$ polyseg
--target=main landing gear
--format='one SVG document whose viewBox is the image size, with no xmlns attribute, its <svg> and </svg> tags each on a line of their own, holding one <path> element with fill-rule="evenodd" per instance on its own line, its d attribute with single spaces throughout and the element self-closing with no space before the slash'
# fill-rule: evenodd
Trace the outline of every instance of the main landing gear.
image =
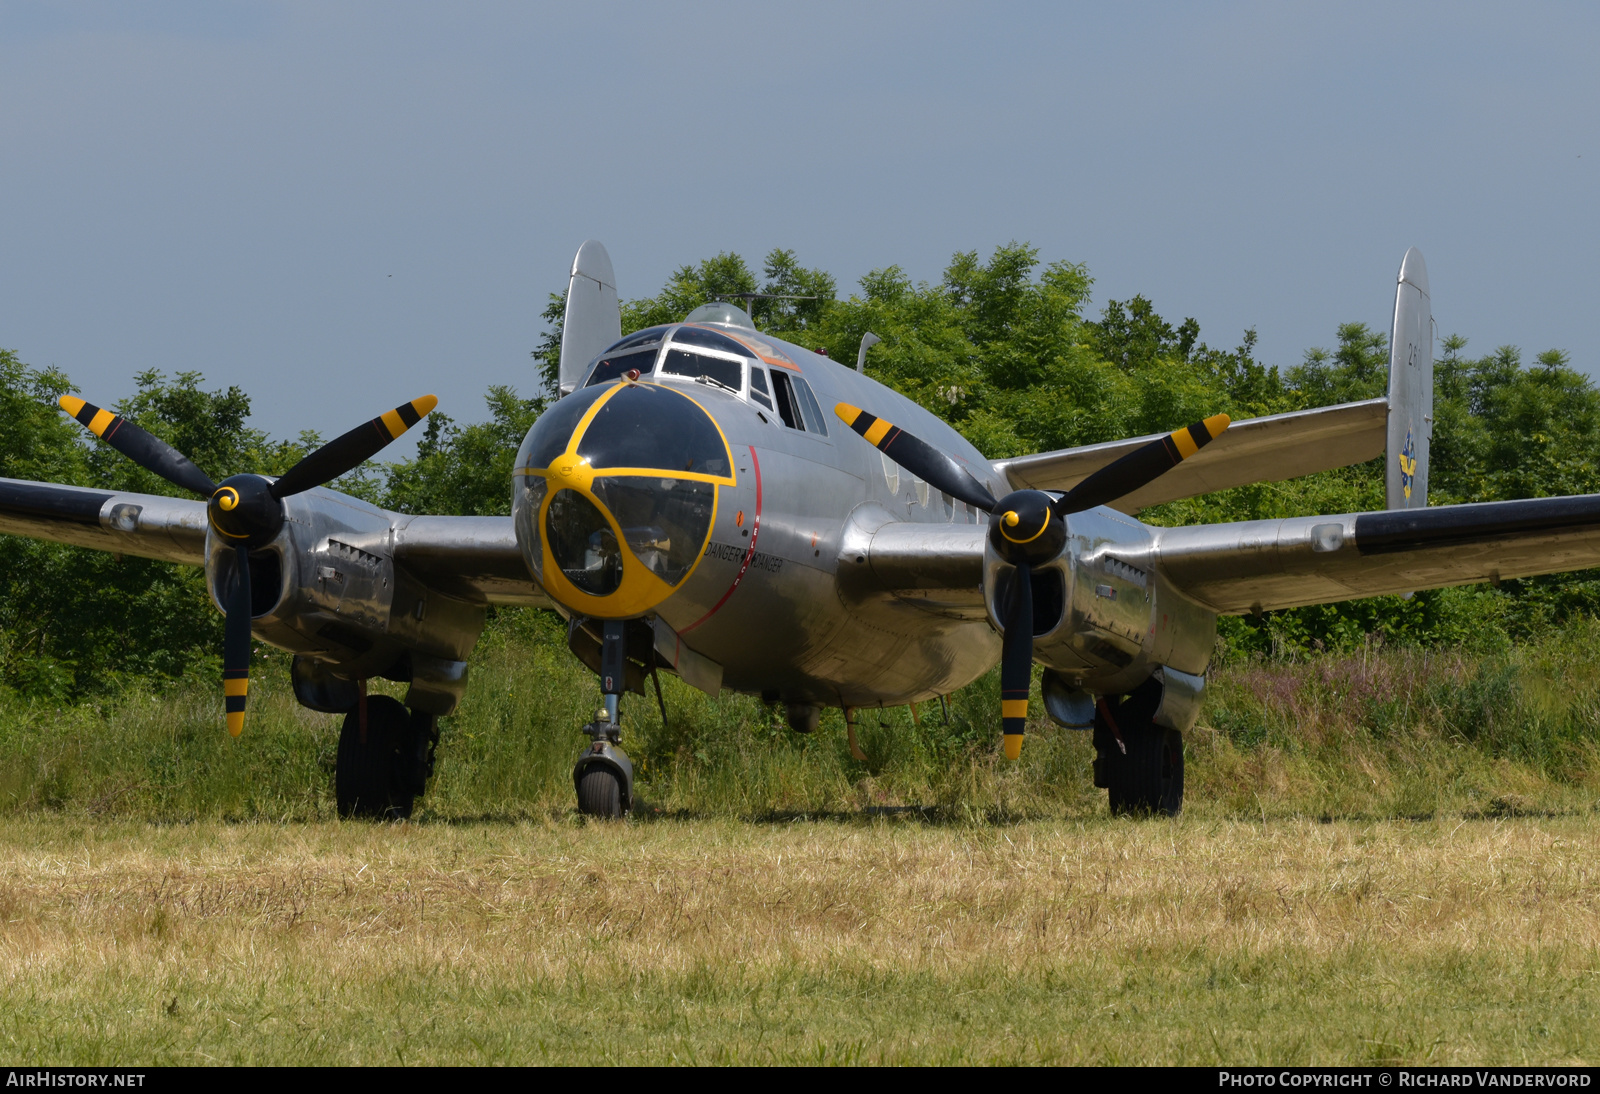
<svg viewBox="0 0 1600 1094">
<path fill-rule="evenodd" d="M 1112 815 L 1178 815 L 1182 805 L 1184 778 L 1182 736 L 1179 731 L 1154 724 L 1153 717 L 1161 701 L 1161 682 L 1151 679 L 1120 701 L 1105 697 L 1097 703 L 1093 733 L 1096 756 L 1094 763 L 1094 785 L 1107 790 Z"/>
<path fill-rule="evenodd" d="M 347 818 L 402 819 L 411 815 L 414 799 L 423 794 L 434 767 L 434 755 L 439 739 L 436 716 L 407 708 L 394 698 L 380 695 L 362 698 L 355 708 L 345 715 L 340 737 L 335 774 L 336 800 L 339 814 Z"/>
</svg>

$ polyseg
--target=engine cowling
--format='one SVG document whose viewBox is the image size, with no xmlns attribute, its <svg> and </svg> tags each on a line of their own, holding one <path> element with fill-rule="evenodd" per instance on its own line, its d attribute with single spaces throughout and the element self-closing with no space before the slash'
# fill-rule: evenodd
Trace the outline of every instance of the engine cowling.
<svg viewBox="0 0 1600 1094">
<path fill-rule="evenodd" d="M 293 674 L 296 693 L 303 705 L 323 711 L 347 710 L 355 704 L 356 681 L 375 676 L 411 683 L 405 704 L 439 716 L 453 712 L 466 686 L 466 660 L 484 625 L 486 607 L 432 589 L 393 562 L 393 514 L 348 496 L 315 489 L 284 499 L 286 520 L 274 539 L 250 553 L 253 631 L 256 637 L 297 655 Z M 205 543 L 208 588 L 219 611 L 238 555 L 211 529 Z"/>
<path fill-rule="evenodd" d="M 1053 558 L 1032 567 L 1034 660 L 1045 666 L 1060 688 L 1114 695 L 1127 692 L 1159 672 L 1173 701 L 1161 721 L 1182 729 L 1191 724 L 1198 709 L 1198 695 L 1215 643 L 1216 614 L 1181 596 L 1156 568 L 1151 531 L 1138 522 L 1102 508 L 1067 515 L 1065 544 Z M 986 541 L 983 577 L 984 601 L 991 623 L 1001 631 L 1014 567 L 1003 561 Z"/>
</svg>

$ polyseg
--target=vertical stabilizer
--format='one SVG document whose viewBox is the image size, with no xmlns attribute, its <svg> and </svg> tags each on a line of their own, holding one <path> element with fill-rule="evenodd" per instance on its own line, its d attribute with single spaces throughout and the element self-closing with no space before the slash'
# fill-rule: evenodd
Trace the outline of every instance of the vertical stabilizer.
<svg viewBox="0 0 1600 1094">
<path fill-rule="evenodd" d="M 1420 252 L 1412 247 L 1405 255 L 1399 272 L 1390 347 L 1386 468 L 1386 503 L 1389 510 L 1423 508 L 1427 503 L 1429 447 L 1433 423 L 1432 317 L 1426 267 Z"/>
<path fill-rule="evenodd" d="M 612 263 L 603 245 L 595 240 L 587 240 L 582 244 L 573 261 L 567 295 L 561 343 L 560 368 L 560 395 L 568 394 L 574 389 L 592 360 L 620 337 L 620 305 Z"/>
</svg>

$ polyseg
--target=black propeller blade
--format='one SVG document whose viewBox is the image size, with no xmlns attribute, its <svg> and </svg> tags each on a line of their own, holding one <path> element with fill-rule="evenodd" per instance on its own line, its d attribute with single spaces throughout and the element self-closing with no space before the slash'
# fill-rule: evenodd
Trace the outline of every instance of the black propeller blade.
<svg viewBox="0 0 1600 1094">
<path fill-rule="evenodd" d="M 242 733 L 247 697 L 251 642 L 252 598 L 248 552 L 272 540 L 285 522 L 281 499 L 321 485 L 361 465 L 437 406 L 436 396 L 427 395 L 384 414 L 311 452 L 275 482 L 250 474 L 234 475 L 218 485 L 175 448 L 123 418 L 74 396 L 61 396 L 59 405 L 94 434 L 139 465 L 178 486 L 206 498 L 208 519 L 214 531 L 235 547 L 232 579 L 221 598 L 225 609 L 224 688 L 227 729 L 234 737 Z"/>
<path fill-rule="evenodd" d="M 106 443 L 141 466 L 175 485 L 204 497 L 209 497 L 217 488 L 210 478 L 173 447 L 122 417 L 73 396 L 60 396 L 59 404 L 66 412 Z"/>
<path fill-rule="evenodd" d="M 331 441 L 305 457 L 271 485 L 272 496 L 280 499 L 314 488 L 339 477 L 363 463 L 405 432 L 436 407 L 438 399 L 430 394 L 398 407 Z"/>
<path fill-rule="evenodd" d="M 838 418 L 899 465 L 941 491 L 992 515 L 989 539 L 997 554 L 1015 567 L 1009 602 L 996 608 L 1005 612 L 1001 669 L 1003 745 L 1008 759 L 1019 759 L 1029 699 L 1033 639 L 1032 568 L 1055 557 L 1066 542 L 1065 516 L 1117 500 L 1152 482 L 1222 434 L 1230 424 L 1229 416 L 1221 413 L 1144 445 L 1088 476 L 1059 499 L 1037 490 L 1016 490 L 997 501 L 989 490 L 948 454 L 860 408 L 841 402 L 835 408 Z"/>
<path fill-rule="evenodd" d="M 223 664 L 223 677 L 227 731 L 233 736 L 239 736 L 243 728 L 248 689 L 248 673 L 251 654 L 251 585 L 248 547 L 242 543 L 236 547 L 233 580 L 225 602 L 226 607 Z"/>
<path fill-rule="evenodd" d="M 1031 566 L 1025 562 L 1017 566 L 1011 586 L 1010 603 L 1003 636 L 1001 668 L 1001 710 L 1004 753 L 1009 760 L 1019 759 L 1028 709 L 1032 670 L 1033 608 L 1031 582 Z"/>
<path fill-rule="evenodd" d="M 949 455 L 886 421 L 850 404 L 839 402 L 835 409 L 837 415 L 847 425 L 907 471 L 948 495 L 980 510 L 992 512 L 997 502 L 989 490 Z"/>
<path fill-rule="evenodd" d="M 1104 505 L 1132 493 L 1158 478 L 1219 436 L 1229 427 L 1231 420 L 1227 414 L 1218 414 L 1142 446 L 1086 477 L 1051 507 L 1060 516 Z"/>
</svg>

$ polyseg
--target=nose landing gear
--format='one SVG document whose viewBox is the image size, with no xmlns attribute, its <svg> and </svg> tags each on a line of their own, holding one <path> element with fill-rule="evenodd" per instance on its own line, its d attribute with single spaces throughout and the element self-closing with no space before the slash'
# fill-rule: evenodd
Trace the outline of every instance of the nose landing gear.
<svg viewBox="0 0 1600 1094">
<path fill-rule="evenodd" d="M 619 747 L 620 733 L 619 699 L 626 685 L 626 633 L 624 620 L 608 620 L 603 623 L 600 664 L 600 674 L 605 706 L 584 729 L 591 739 L 575 762 L 573 774 L 580 814 L 601 817 L 619 817 L 632 809 L 633 768 L 630 760 Z"/>
</svg>

